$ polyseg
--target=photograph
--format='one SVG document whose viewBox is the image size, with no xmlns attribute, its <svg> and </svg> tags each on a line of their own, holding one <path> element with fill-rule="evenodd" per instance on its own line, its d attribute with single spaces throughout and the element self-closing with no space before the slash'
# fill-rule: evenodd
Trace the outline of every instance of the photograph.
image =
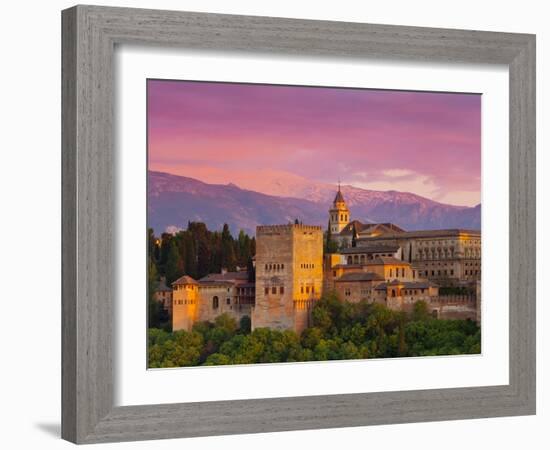
<svg viewBox="0 0 550 450">
<path fill-rule="evenodd" d="M 481 93 L 433 92 L 326 86 L 305 86 L 163 79 L 147 79 L 147 306 L 147 365 L 149 369 L 201 366 L 464 355 L 481 354 L 481 200 Z"/>
</svg>

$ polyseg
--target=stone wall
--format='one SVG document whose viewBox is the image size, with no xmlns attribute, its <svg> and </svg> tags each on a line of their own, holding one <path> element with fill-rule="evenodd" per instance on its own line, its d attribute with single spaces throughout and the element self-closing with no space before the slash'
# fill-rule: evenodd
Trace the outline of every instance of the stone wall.
<svg viewBox="0 0 550 450">
<path fill-rule="evenodd" d="M 321 227 L 302 225 L 257 226 L 256 239 L 256 297 L 252 315 L 252 328 L 266 327 L 280 329 L 293 329 L 299 334 L 309 322 L 309 317 L 313 302 L 320 298 L 323 285 L 323 236 Z"/>
<path fill-rule="evenodd" d="M 449 296 L 440 296 L 432 298 L 430 302 L 427 304 L 429 312 L 435 317 L 442 319 L 468 319 L 476 321 L 478 313 L 477 307 L 478 303 L 475 295 L 468 295 L 464 296 L 458 295 L 451 295 Z"/>
<path fill-rule="evenodd" d="M 190 331 L 198 316 L 199 304 L 198 287 L 199 286 L 190 284 L 191 285 L 181 285 L 175 286 L 172 295 L 173 300 L 172 317 L 172 327 L 173 331 L 182 330 Z"/>
</svg>

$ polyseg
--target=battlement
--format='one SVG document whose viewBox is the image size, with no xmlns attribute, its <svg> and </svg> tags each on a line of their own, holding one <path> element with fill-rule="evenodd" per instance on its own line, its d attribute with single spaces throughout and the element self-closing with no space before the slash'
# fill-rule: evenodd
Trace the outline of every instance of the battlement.
<svg viewBox="0 0 550 450">
<path fill-rule="evenodd" d="M 322 227 L 313 225 L 293 224 L 282 224 L 278 225 L 261 225 L 256 227 L 256 234 L 266 234 L 273 233 L 290 232 L 294 230 L 303 231 L 317 231 L 322 232 Z"/>
</svg>

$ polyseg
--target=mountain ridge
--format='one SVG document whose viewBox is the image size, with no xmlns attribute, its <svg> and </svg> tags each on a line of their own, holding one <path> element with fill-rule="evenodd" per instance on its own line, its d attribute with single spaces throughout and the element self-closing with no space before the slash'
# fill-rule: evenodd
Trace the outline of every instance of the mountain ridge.
<svg viewBox="0 0 550 450">
<path fill-rule="evenodd" d="M 275 196 L 240 187 L 233 183 L 223 184 L 211 184 L 189 177 L 151 170 L 148 173 L 148 226 L 153 228 L 156 233 L 187 227 L 188 221 L 204 221 L 210 229 L 219 229 L 227 222 L 233 234 L 242 229 L 250 234 L 255 234 L 256 225 L 293 222 L 296 218 L 305 223 L 326 227 L 328 220 L 328 210 L 335 194 L 335 187 L 326 187 L 320 183 L 312 182 L 312 189 L 316 189 L 319 195 L 306 198 Z M 480 228 L 481 204 L 472 207 L 443 204 L 409 192 L 367 190 L 345 185 L 340 188 L 350 209 L 352 218 L 365 222 L 392 222 L 407 230 L 454 228 Z M 318 190 L 319 185 L 324 187 Z"/>
</svg>

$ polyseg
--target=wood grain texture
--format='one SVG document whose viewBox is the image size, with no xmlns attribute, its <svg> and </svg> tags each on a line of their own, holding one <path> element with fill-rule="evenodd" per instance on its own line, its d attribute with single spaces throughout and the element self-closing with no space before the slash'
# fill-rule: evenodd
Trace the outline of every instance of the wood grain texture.
<svg viewBox="0 0 550 450">
<path fill-rule="evenodd" d="M 63 84 L 62 193 L 63 214 L 62 349 L 63 360 L 62 417 L 62 437 L 73 442 L 86 443 L 260 432 L 531 414 L 535 413 L 535 39 L 533 35 L 381 25 L 86 6 L 79 6 L 63 11 L 62 80 Z M 115 160 L 113 113 L 113 55 L 115 43 L 182 47 L 205 51 L 214 50 L 338 58 L 376 58 L 508 65 L 510 73 L 510 384 L 505 386 L 301 397 L 160 405 L 113 407 L 113 369 L 114 257 L 113 253 L 115 190 L 112 167 Z"/>
</svg>

